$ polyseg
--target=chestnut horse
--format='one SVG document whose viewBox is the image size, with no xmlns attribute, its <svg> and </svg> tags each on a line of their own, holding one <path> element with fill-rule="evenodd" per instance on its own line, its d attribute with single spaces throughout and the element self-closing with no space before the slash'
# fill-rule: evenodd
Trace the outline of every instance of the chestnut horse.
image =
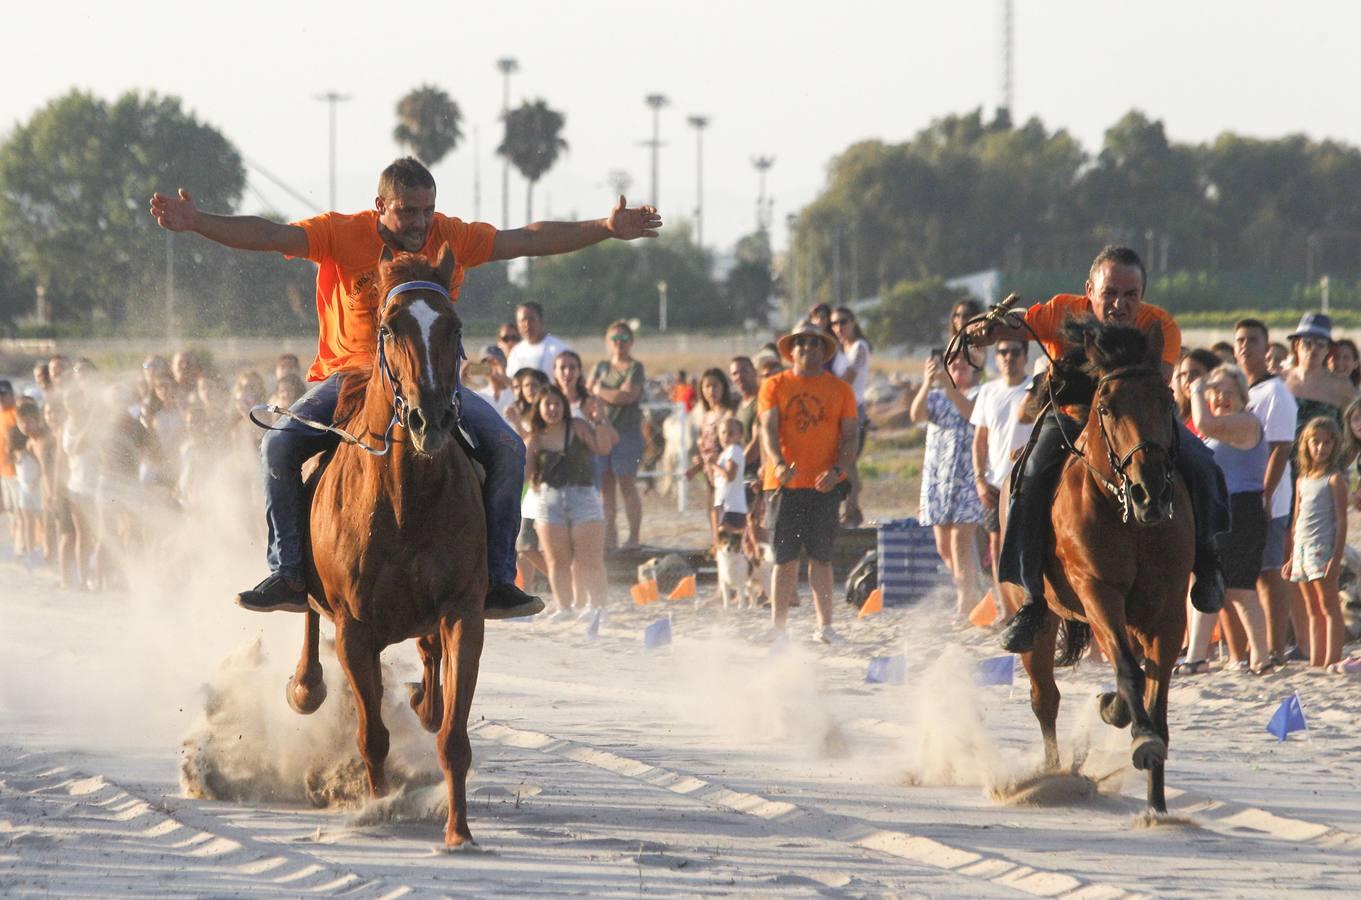
<svg viewBox="0 0 1361 900">
<path fill-rule="evenodd" d="M 486 528 L 479 480 L 457 437 L 456 387 L 461 325 L 447 291 L 456 261 L 446 244 L 433 268 L 421 255 L 384 253 L 378 272 L 380 297 L 378 357 L 371 374 L 354 376 L 342 387 L 334 421 L 361 441 L 339 444 L 326 467 L 308 481 L 311 490 L 307 579 L 312 608 L 308 611 L 303 652 L 287 692 L 289 704 L 304 715 L 318 709 L 326 694 L 318 653 L 319 612 L 334 622 L 337 655 L 353 689 L 357 710 L 359 748 L 374 797 L 387 793 L 384 764 L 390 736 L 380 717 L 383 692 L 379 655 L 386 646 L 415 637 L 424 670 L 421 684 L 409 686 L 411 705 L 427 731 L 438 731 L 437 747 L 449 794 L 445 844 L 452 849 L 472 840 L 466 813 L 466 776 L 472 757 L 467 725 L 484 640 L 484 600 L 488 586 Z M 382 440 L 386 453 L 367 449 Z"/>
<path fill-rule="evenodd" d="M 1193 561 L 1194 521 L 1188 492 L 1173 468 L 1179 442 L 1171 394 L 1161 375 L 1162 333 L 1084 321 L 1068 324 L 1069 345 L 1083 348 L 1081 371 L 1067 371 L 1068 383 L 1086 381 L 1086 397 L 1091 397 L 1084 428 L 1062 472 L 1052 507 L 1053 545 L 1045 570 L 1047 606 L 1055 613 L 1022 661 L 1031 679 L 1031 702 L 1043 735 L 1047 768 L 1057 769 L 1059 758 L 1055 727 L 1060 696 L 1054 680 L 1055 650 L 1061 621 L 1066 643 L 1059 664 L 1075 662 L 1092 632 L 1116 673 L 1116 691 L 1100 696 L 1102 720 L 1119 728 L 1132 723 L 1132 759 L 1136 768 L 1148 771 L 1148 805 L 1165 813 L 1164 766 L 1168 751 L 1167 709 L 1169 680 L 1186 628 L 1185 601 Z M 1056 364 L 1056 382 L 1066 378 L 1063 362 Z"/>
</svg>

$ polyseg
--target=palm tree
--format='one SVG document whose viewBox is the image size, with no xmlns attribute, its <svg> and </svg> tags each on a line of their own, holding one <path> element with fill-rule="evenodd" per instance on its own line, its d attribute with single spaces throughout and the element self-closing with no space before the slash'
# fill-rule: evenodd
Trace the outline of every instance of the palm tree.
<svg viewBox="0 0 1361 900">
<path fill-rule="evenodd" d="M 510 161 L 528 182 L 526 198 L 526 222 L 532 221 L 532 195 L 535 183 L 555 164 L 561 152 L 567 149 L 567 142 L 560 136 L 566 120 L 563 114 L 549 108 L 544 100 L 524 101 L 521 106 L 508 112 L 505 117 L 505 137 L 496 152 Z"/>
<path fill-rule="evenodd" d="M 396 109 L 398 123 L 393 132 L 393 138 L 398 144 L 410 147 L 413 154 L 427 166 L 435 165 L 458 145 L 463 136 L 460 128 L 461 112 L 457 103 L 443 90 L 432 85 L 424 84 L 414 89 L 399 100 Z"/>
</svg>

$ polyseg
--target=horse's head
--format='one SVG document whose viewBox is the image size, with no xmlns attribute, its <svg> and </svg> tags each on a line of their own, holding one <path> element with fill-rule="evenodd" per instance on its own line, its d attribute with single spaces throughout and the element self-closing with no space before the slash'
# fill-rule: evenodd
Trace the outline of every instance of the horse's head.
<svg viewBox="0 0 1361 900">
<path fill-rule="evenodd" d="M 1142 525 L 1157 525 L 1171 518 L 1173 511 L 1173 477 L 1178 438 L 1171 393 L 1162 376 L 1161 359 L 1163 348 L 1162 332 L 1155 327 L 1145 332 L 1132 327 L 1086 323 L 1082 335 L 1089 373 L 1096 382 L 1089 421 L 1094 421 L 1101 436 L 1125 516 Z"/>
<path fill-rule="evenodd" d="M 419 454 L 435 454 L 453 439 L 457 423 L 456 397 L 461 339 L 461 323 L 448 293 L 456 260 L 446 244 L 434 266 L 418 254 L 402 253 L 393 256 L 386 248 L 379 269 L 379 284 L 384 301 L 379 320 L 379 374 L 390 382 L 398 420 L 407 429 L 412 447 Z"/>
</svg>

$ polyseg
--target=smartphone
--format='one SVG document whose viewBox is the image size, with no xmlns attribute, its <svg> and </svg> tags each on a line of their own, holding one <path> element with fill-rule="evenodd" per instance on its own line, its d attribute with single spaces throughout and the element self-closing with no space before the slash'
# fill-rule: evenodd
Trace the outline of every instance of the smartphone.
<svg viewBox="0 0 1361 900">
<path fill-rule="evenodd" d="M 945 352 L 944 348 L 936 347 L 938 348 L 932 348 L 930 352 L 931 356 L 938 358 L 943 360 L 944 352 Z"/>
</svg>

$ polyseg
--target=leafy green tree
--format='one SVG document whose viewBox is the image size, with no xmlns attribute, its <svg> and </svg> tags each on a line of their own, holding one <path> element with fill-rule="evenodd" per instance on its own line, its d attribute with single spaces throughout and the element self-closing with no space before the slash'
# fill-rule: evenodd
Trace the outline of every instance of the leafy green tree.
<svg viewBox="0 0 1361 900">
<path fill-rule="evenodd" d="M 566 122 L 563 114 L 548 107 L 543 99 L 524 102 L 506 114 L 504 139 L 497 149 L 497 153 L 510 161 L 528 182 L 526 193 L 526 222 L 533 222 L 533 191 L 537 182 L 556 162 L 561 153 L 569 147 L 561 133 Z"/>
<path fill-rule="evenodd" d="M 423 84 L 401 98 L 396 106 L 397 122 L 392 136 L 399 145 L 408 146 L 416 157 L 427 166 L 434 166 L 461 143 L 463 135 L 460 127 L 462 118 L 459 106 L 445 91 L 433 85 Z"/>
<path fill-rule="evenodd" d="M 874 343 L 886 346 L 898 344 L 944 344 L 950 310 L 961 300 L 970 296 L 967 291 L 947 286 L 940 278 L 917 281 L 900 281 L 882 293 L 879 305 L 868 314 L 867 332 Z"/>
<path fill-rule="evenodd" d="M 224 136 L 183 109 L 177 98 L 131 92 L 110 103 L 78 90 L 54 99 L 15 129 L 0 150 L 0 240 L 10 249 L 23 275 L 44 288 L 55 318 L 106 322 L 117 328 L 130 319 L 143 328 L 163 320 L 164 275 L 167 237 L 145 210 L 150 193 L 190 184 L 203 208 L 235 210 L 245 183 L 240 155 Z M 194 259 L 177 260 L 177 275 L 193 283 Z"/>
<path fill-rule="evenodd" d="M 736 263 L 728 273 L 724 287 L 724 293 L 735 321 L 752 319 L 762 324 L 766 323 L 770 308 L 770 302 L 775 285 L 772 273 L 772 254 L 768 233 L 762 229 L 740 239 L 735 249 Z"/>
<path fill-rule="evenodd" d="M 34 284 L 21 273 L 18 264 L 11 255 L 6 245 L 0 243 L 0 334 L 14 334 L 18 320 L 32 312 L 34 304 Z"/>
</svg>

